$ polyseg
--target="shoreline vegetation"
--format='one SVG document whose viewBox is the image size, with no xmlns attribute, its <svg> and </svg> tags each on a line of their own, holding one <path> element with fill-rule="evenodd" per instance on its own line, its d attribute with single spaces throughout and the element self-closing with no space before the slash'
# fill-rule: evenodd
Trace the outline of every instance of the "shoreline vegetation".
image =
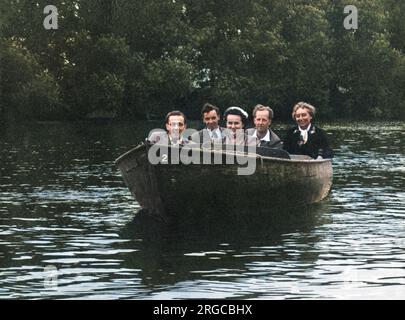
<svg viewBox="0 0 405 320">
<path fill-rule="evenodd" d="M 112 118 L 110 119 L 102 118 L 95 119 L 47 120 L 23 119 L 19 121 L 13 121 L 6 123 L 3 129 L 10 129 L 22 127 L 49 126 L 65 125 L 68 126 L 84 126 L 88 124 L 94 126 L 119 126 L 121 125 L 131 127 L 140 124 L 144 124 L 145 130 L 149 128 L 156 129 L 164 129 L 164 119 L 143 120 L 141 119 L 122 119 Z M 404 121 L 400 120 L 375 120 L 371 119 L 363 120 L 341 119 L 334 119 L 332 120 L 322 120 L 316 121 L 316 124 L 330 128 L 352 128 L 368 130 L 380 130 L 385 127 L 403 129 L 405 125 Z M 285 130 L 291 128 L 295 123 L 291 120 L 276 119 L 270 128 L 275 128 L 275 130 Z M 187 119 L 187 127 L 199 130 L 205 127 L 204 122 L 200 119 Z M 247 128 L 254 128 L 254 125 L 252 121 L 248 121 Z M 221 127 L 226 125 L 220 120 Z"/>
<path fill-rule="evenodd" d="M 309 1 L 275 0 L 192 1 L 188 0 L 82 0 L 70 1 L 56 0 L 52 3 L 58 10 L 58 30 L 44 29 L 44 10 L 48 1 L 4 0 L 0 4 L 0 122 L 41 121 L 72 121 L 101 118 L 119 120 L 161 120 L 169 110 L 180 109 L 191 119 L 198 119 L 201 106 L 208 101 L 223 109 L 237 104 L 251 113 L 254 104 L 261 103 L 272 107 L 279 121 L 289 120 L 292 107 L 297 101 L 307 101 L 317 107 L 319 120 L 326 121 L 333 119 L 405 120 L 405 2 L 393 0 L 313 0 Z M 346 30 L 344 9 L 348 4 L 358 8 L 358 30 Z"/>
</svg>

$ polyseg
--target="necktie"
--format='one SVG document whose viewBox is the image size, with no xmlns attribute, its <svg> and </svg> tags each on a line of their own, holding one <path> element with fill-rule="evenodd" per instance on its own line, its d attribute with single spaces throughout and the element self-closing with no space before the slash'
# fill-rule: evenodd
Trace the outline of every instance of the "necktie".
<svg viewBox="0 0 405 320">
<path fill-rule="evenodd" d="M 212 130 L 212 139 L 215 140 L 219 138 L 217 133 L 215 129 L 213 132 Z"/>
<path fill-rule="evenodd" d="M 301 133 L 304 145 L 307 141 L 308 139 L 308 131 L 304 130 L 306 131 L 302 131 Z"/>
</svg>

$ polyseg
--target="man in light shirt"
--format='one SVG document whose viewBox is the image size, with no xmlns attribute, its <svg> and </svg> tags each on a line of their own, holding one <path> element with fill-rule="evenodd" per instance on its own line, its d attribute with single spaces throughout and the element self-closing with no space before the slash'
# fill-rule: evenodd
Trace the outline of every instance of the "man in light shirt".
<svg viewBox="0 0 405 320">
<path fill-rule="evenodd" d="M 265 147 L 269 148 L 282 149 L 283 145 L 282 141 L 270 128 L 274 114 L 272 108 L 258 104 L 254 107 L 253 114 L 253 118 L 255 127 L 247 130 L 248 135 L 255 137 L 257 142 L 257 147 Z"/>
<path fill-rule="evenodd" d="M 191 140 L 202 144 L 203 143 L 220 142 L 223 137 L 223 130 L 225 129 L 219 126 L 220 117 L 220 113 L 219 108 L 211 104 L 205 103 L 201 111 L 202 119 L 206 127 L 198 132 L 191 136 Z"/>
</svg>

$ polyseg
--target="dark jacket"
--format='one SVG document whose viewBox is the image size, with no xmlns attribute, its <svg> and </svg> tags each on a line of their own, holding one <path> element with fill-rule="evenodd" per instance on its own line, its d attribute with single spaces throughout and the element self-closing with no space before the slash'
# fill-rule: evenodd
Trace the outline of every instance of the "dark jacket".
<svg viewBox="0 0 405 320">
<path fill-rule="evenodd" d="M 284 149 L 291 154 L 307 155 L 315 159 L 319 156 L 321 156 L 324 158 L 333 158 L 333 152 L 329 145 L 325 132 L 321 129 L 311 123 L 311 127 L 308 132 L 308 138 L 306 143 L 304 144 L 301 136 L 300 131 L 297 126 L 294 127 L 288 130 L 286 137 L 284 141 Z"/>
</svg>

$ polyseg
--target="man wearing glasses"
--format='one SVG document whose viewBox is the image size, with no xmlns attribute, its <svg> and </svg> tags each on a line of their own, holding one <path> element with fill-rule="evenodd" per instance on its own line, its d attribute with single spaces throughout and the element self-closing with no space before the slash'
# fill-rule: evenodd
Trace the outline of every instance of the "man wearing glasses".
<svg viewBox="0 0 405 320">
<path fill-rule="evenodd" d="M 183 134 L 187 126 L 186 123 L 186 116 L 180 111 L 176 110 L 170 112 L 166 115 L 165 124 L 167 132 L 160 129 L 152 131 L 149 136 L 148 140 L 152 145 L 157 143 L 165 145 L 184 145 L 189 143 L 189 140 L 183 136 Z"/>
</svg>

